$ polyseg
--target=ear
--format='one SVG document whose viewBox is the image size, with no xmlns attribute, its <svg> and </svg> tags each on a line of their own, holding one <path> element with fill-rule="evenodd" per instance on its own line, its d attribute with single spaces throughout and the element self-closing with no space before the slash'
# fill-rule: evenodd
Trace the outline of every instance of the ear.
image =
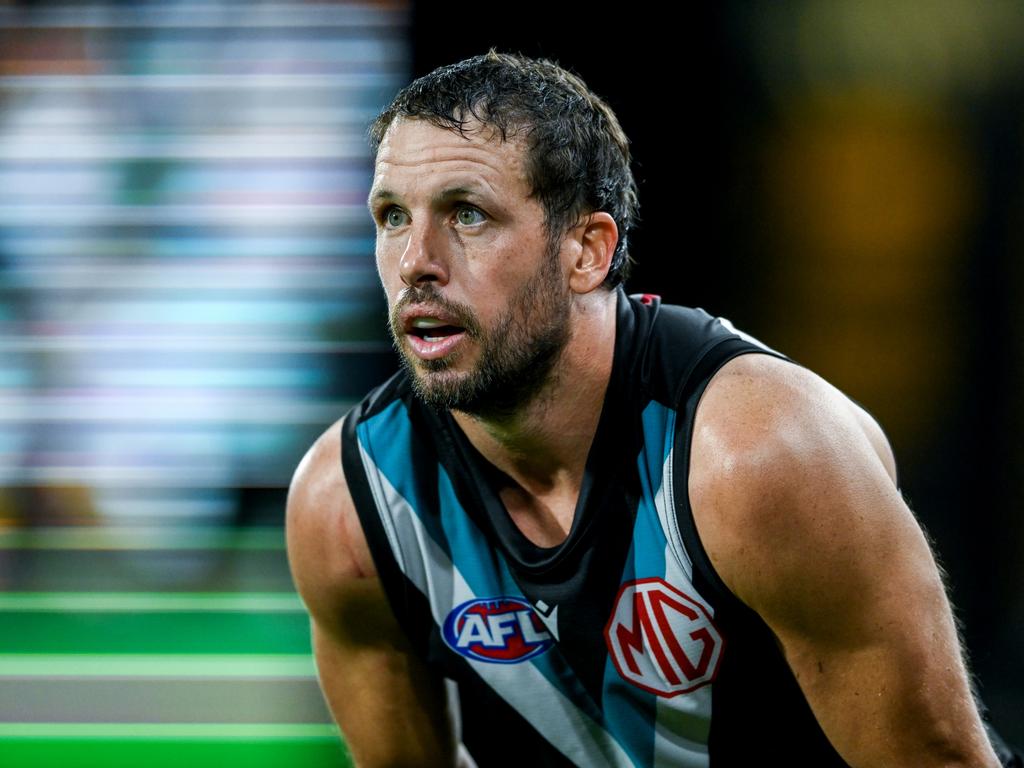
<svg viewBox="0 0 1024 768">
<path fill-rule="evenodd" d="M 577 293 L 583 294 L 591 292 L 602 284 L 610 268 L 612 259 L 618 240 L 617 226 L 611 215 L 601 210 L 587 215 L 573 231 L 572 237 L 579 246 L 573 250 L 573 261 L 569 279 L 570 288 Z"/>
</svg>

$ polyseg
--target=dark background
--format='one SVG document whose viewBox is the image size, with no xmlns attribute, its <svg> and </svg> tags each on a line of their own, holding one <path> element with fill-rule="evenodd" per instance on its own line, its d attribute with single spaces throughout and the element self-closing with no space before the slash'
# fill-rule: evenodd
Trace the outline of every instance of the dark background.
<svg viewBox="0 0 1024 768">
<path fill-rule="evenodd" d="M 412 28 L 414 74 L 494 48 L 554 59 L 578 74 L 613 107 L 631 141 L 641 201 L 641 222 L 630 249 L 637 263 L 627 287 L 719 314 L 830 380 L 877 416 L 895 447 L 903 492 L 931 538 L 944 569 L 983 698 L 1003 732 L 1024 743 L 1024 525 L 1021 513 L 1021 416 L 1022 352 L 1021 301 L 1024 105 L 1020 48 L 1024 10 L 1008 6 L 969 9 L 956 2 L 889 10 L 881 5 L 741 2 L 692 4 L 670 18 L 654 4 L 622 5 L 616 14 L 600 13 L 591 4 L 525 2 L 492 19 L 440 12 L 431 2 L 415 4 Z"/>
</svg>

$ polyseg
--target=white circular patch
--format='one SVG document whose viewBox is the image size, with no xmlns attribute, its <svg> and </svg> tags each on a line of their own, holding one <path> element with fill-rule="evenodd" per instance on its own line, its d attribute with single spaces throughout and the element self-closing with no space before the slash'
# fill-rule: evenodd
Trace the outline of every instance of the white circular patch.
<svg viewBox="0 0 1024 768">
<path fill-rule="evenodd" d="M 716 674 L 724 642 L 710 615 L 702 604 L 658 577 L 627 582 L 621 586 L 611 617 L 605 629 L 606 644 L 618 673 L 630 683 L 659 696 L 669 697 L 692 691 L 711 682 Z"/>
</svg>

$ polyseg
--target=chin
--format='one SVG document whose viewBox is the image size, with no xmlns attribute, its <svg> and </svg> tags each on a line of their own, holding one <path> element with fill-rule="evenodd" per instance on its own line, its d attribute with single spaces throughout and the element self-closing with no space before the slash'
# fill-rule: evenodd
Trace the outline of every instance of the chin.
<svg viewBox="0 0 1024 768">
<path fill-rule="evenodd" d="M 438 381 L 432 376 L 418 376 L 413 381 L 413 388 L 417 397 L 428 406 L 436 410 L 461 410 L 464 404 L 459 382 L 449 380 L 445 381 Z"/>
<path fill-rule="evenodd" d="M 415 393 L 425 402 L 436 407 L 450 407 L 449 404 L 457 402 L 472 378 L 472 372 L 454 370 L 454 360 L 447 358 L 436 360 L 424 361 L 412 356 L 402 356 L 403 366 L 409 378 L 412 382 Z"/>
</svg>

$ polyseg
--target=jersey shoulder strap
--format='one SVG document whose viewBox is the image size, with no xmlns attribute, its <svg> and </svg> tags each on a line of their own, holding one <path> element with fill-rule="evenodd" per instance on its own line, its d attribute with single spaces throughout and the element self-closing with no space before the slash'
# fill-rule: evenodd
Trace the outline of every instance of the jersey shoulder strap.
<svg viewBox="0 0 1024 768">
<path fill-rule="evenodd" d="M 417 489 L 435 484 L 421 476 L 436 468 L 431 442 L 415 438 L 417 411 L 409 406 L 412 395 L 407 378 L 400 371 L 374 390 L 346 415 L 341 432 L 341 448 L 343 472 L 379 578 L 396 620 L 414 646 L 421 649 L 426 642 L 432 621 L 429 609 L 408 576 L 421 570 L 418 544 L 413 538 L 423 525 L 415 524 L 426 505 L 419 503 Z"/>
<path fill-rule="evenodd" d="M 673 371 L 669 405 L 677 411 L 672 468 L 672 494 L 674 503 L 676 529 L 671 532 L 670 546 L 681 548 L 687 555 L 695 571 L 702 576 L 701 582 L 713 591 L 708 597 L 717 605 L 730 605 L 744 612 L 750 611 L 730 590 L 716 572 L 698 535 L 689 499 L 688 482 L 695 416 L 699 402 L 711 380 L 720 369 L 736 357 L 747 354 L 766 354 L 790 362 L 794 361 L 753 337 L 738 330 L 725 318 L 713 317 L 702 310 L 686 310 L 694 314 L 688 319 L 691 326 L 699 320 L 701 345 L 688 360 L 684 370 Z M 669 307 L 669 327 L 659 335 L 659 355 L 663 356 L 671 351 L 671 337 L 677 332 L 679 308 Z"/>
</svg>

